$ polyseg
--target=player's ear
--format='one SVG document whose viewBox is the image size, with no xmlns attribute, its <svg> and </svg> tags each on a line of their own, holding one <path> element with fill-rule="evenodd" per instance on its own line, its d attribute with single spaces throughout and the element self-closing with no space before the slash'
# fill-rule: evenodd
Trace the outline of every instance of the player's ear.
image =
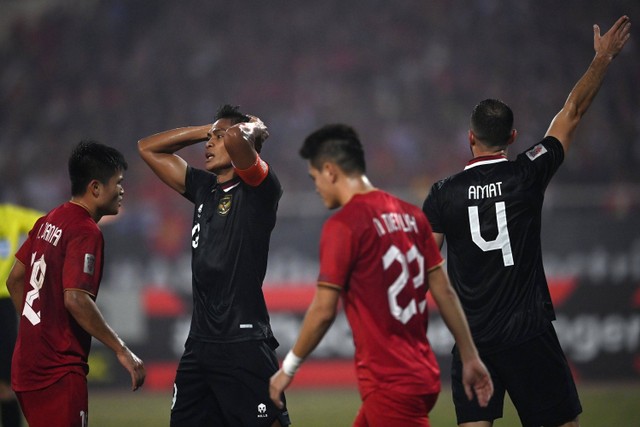
<svg viewBox="0 0 640 427">
<path fill-rule="evenodd" d="M 336 164 L 332 162 L 325 162 L 322 167 L 322 173 L 326 174 L 326 175 L 330 180 L 332 183 L 336 181 L 338 173 L 338 169 Z"/>
<path fill-rule="evenodd" d="M 516 129 L 512 129 L 511 134 L 507 142 L 507 145 L 509 145 L 516 141 L 517 135 L 517 131 Z"/>
<path fill-rule="evenodd" d="M 475 135 L 472 130 L 469 130 L 468 133 L 468 137 L 470 145 L 471 146 L 473 147 L 476 143 L 476 139 Z"/>
<path fill-rule="evenodd" d="M 87 187 L 89 192 L 93 195 L 92 196 L 96 198 L 99 197 L 101 188 L 101 184 L 99 180 L 95 179 L 91 180 Z"/>
</svg>

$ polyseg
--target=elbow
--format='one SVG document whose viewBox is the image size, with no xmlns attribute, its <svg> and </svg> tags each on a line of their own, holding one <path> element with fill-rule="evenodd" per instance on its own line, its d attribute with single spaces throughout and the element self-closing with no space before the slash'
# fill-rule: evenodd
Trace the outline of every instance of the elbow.
<svg viewBox="0 0 640 427">
<path fill-rule="evenodd" d="M 144 159 L 149 153 L 148 148 L 148 141 L 144 138 L 139 140 L 138 141 L 137 146 L 139 155 Z"/>
<path fill-rule="evenodd" d="M 75 317 L 75 314 L 82 311 L 82 302 L 79 297 L 78 292 L 72 291 L 64 291 L 64 303 L 65 309 L 69 312 Z"/>
</svg>

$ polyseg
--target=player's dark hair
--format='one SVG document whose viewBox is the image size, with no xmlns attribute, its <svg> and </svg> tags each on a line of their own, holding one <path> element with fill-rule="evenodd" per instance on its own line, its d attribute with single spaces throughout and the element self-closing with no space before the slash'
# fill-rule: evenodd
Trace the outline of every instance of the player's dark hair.
<svg viewBox="0 0 640 427">
<path fill-rule="evenodd" d="M 487 99 L 482 101 L 474 107 L 471 117 L 471 128 L 477 138 L 489 146 L 496 147 L 506 146 L 513 130 L 513 112 L 504 102 L 494 99 Z"/>
<path fill-rule="evenodd" d="M 105 184 L 117 173 L 127 169 L 128 165 L 122 153 L 116 149 L 105 145 L 93 140 L 82 140 L 73 149 L 68 162 L 68 168 L 71 185 L 71 192 L 72 196 L 79 196 L 84 194 L 89 183 L 95 179 Z"/>
<path fill-rule="evenodd" d="M 346 174 L 359 173 L 364 174 L 366 170 L 364 151 L 357 133 L 352 127 L 342 124 L 330 124 L 322 127 L 310 134 L 304 141 L 299 153 L 302 158 L 310 161 L 311 165 L 316 169 L 320 169 L 325 162 L 330 161 L 336 163 Z"/>
<path fill-rule="evenodd" d="M 252 119 L 249 116 L 241 112 L 239 106 L 235 106 L 228 104 L 224 104 L 217 110 L 214 121 L 221 119 L 229 119 L 233 125 L 244 122 L 248 122 Z M 265 139 L 261 138 L 257 138 L 254 143 L 254 147 L 259 154 Z"/>
</svg>

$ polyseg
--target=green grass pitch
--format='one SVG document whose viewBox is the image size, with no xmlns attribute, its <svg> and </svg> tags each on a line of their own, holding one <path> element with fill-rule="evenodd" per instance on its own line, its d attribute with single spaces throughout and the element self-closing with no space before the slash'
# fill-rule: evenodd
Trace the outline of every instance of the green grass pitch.
<svg viewBox="0 0 640 427">
<path fill-rule="evenodd" d="M 171 392 L 147 392 L 143 390 L 134 393 L 126 391 L 110 392 L 90 390 L 89 426 L 94 427 L 160 427 L 169 425 L 169 410 L 171 402 Z M 360 404 L 360 400 L 356 391 L 351 389 L 293 389 L 287 391 L 288 405 L 294 427 L 350 427 Z M 640 383 L 628 384 L 578 384 L 584 411 L 580 419 L 581 425 L 587 427 L 640 426 Z M 456 426 L 455 416 L 451 402 L 450 390 L 445 386 L 431 415 L 431 426 Z M 505 417 L 493 423 L 495 427 L 511 427 L 520 425 L 515 411 L 510 401 L 505 402 Z"/>
</svg>

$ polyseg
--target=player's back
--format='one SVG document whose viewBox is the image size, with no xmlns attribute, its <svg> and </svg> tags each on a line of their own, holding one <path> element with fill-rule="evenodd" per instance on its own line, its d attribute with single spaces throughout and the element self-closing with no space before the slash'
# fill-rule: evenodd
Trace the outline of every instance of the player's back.
<svg viewBox="0 0 640 427">
<path fill-rule="evenodd" d="M 501 155 L 475 159 L 463 171 L 434 185 L 423 207 L 435 231 L 446 235 L 448 271 L 451 281 L 459 295 L 469 321 L 474 338 L 479 348 L 492 348 L 525 339 L 543 328 L 547 320 L 553 318 L 553 311 L 544 273 L 540 238 L 541 230 L 541 213 L 546 185 L 562 160 L 562 149 L 556 141 L 545 140 L 545 145 L 539 144 L 511 162 Z M 541 147 L 544 151 L 541 157 L 530 152 Z"/>
<path fill-rule="evenodd" d="M 327 222 L 341 222 L 344 242 L 344 255 L 351 257 L 351 268 L 344 294 L 345 310 L 353 331 L 360 386 L 366 388 L 380 381 L 404 391 L 434 392 L 439 387 L 437 363 L 426 339 L 427 316 L 426 305 L 427 278 L 425 256 L 425 243 L 430 229 L 425 217 L 419 209 L 382 191 L 374 191 L 356 196 Z"/>
</svg>

